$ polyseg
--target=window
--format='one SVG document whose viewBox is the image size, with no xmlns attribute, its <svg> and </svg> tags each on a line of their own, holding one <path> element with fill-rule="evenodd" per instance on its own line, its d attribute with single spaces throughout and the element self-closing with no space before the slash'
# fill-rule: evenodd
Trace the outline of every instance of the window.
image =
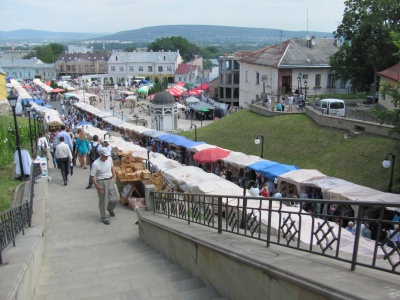
<svg viewBox="0 0 400 300">
<path fill-rule="evenodd" d="M 185 76 L 183 81 L 187 82 L 186 81 L 186 78 Z"/>
<path fill-rule="evenodd" d="M 36 74 L 39 74 L 39 70 L 35 70 Z M 16 74 L 15 72 L 14 74 Z"/>
<path fill-rule="evenodd" d="M 245 82 L 248 82 L 248 71 L 246 71 L 245 74 Z"/>
<path fill-rule="evenodd" d="M 308 74 L 303 74 L 302 78 L 303 76 L 303 79 L 307 80 L 306 79 L 308 80 Z"/>
<path fill-rule="evenodd" d="M 152 66 L 148 66 L 148 72 L 153 72 L 153 70 Z"/>
<path fill-rule="evenodd" d="M 143 71 L 143 66 L 140 66 L 138 67 L 139 71 Z"/>
<path fill-rule="evenodd" d="M 28 77 L 31 77 L 30 72 L 28 72 Z"/>
<path fill-rule="evenodd" d="M 334 75 L 332 74 L 328 74 L 328 78 L 327 87 L 335 87 L 335 82 Z"/>
<path fill-rule="evenodd" d="M 171 66 L 167 66 L 167 70 L 168 72 L 172 72 L 172 67 Z"/>
<path fill-rule="evenodd" d="M 342 79 L 340 79 L 340 88 L 342 88 L 342 89 L 346 87 L 346 82 Z"/>
<path fill-rule="evenodd" d="M 124 67 L 123 66 L 119 66 L 119 70 L 120 72 L 124 72 Z"/>
<path fill-rule="evenodd" d="M 111 66 L 111 71 L 115 72 L 115 66 Z"/>
<path fill-rule="evenodd" d="M 118 61 L 118 56 L 117 57 L 116 55 L 115 60 Z"/>
<path fill-rule="evenodd" d="M 256 72 L 256 84 L 257 84 L 261 83 L 259 82 L 260 78 L 260 73 L 258 72 Z"/>
<path fill-rule="evenodd" d="M 321 74 L 316 74 L 315 77 L 315 87 L 321 87 Z"/>
<path fill-rule="evenodd" d="M 129 66 L 129 72 L 133 72 L 134 71 L 134 67 L 133 66 Z"/>
<path fill-rule="evenodd" d="M 182 77 L 178 77 L 178 81 L 182 81 Z"/>
<path fill-rule="evenodd" d="M 164 61 L 166 60 L 166 56 L 163 57 Z"/>
<path fill-rule="evenodd" d="M 163 72 L 163 67 L 162 66 L 158 66 L 158 70 L 159 72 Z"/>
</svg>

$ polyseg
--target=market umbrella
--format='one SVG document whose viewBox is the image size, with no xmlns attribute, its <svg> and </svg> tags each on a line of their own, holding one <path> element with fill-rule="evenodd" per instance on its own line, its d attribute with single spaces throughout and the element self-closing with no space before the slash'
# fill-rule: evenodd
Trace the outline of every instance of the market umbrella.
<svg viewBox="0 0 400 300">
<path fill-rule="evenodd" d="M 204 163 L 208 163 L 215 162 L 219 160 L 228 156 L 231 151 L 217 147 L 215 148 L 210 148 L 202 150 L 194 154 L 193 159 L 196 161 Z"/>
<path fill-rule="evenodd" d="M 58 88 L 56 88 L 51 91 L 49 92 L 51 93 L 55 93 L 64 92 L 64 89 Z"/>
</svg>

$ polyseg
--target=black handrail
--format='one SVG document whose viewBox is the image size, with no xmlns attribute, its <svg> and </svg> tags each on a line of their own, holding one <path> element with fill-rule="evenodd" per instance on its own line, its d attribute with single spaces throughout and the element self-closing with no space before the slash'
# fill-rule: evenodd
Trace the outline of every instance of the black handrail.
<svg viewBox="0 0 400 300">
<path fill-rule="evenodd" d="M 400 226 L 391 231 L 382 229 L 388 229 L 400 224 L 399 222 L 383 218 L 384 214 L 388 207 L 395 209 L 400 209 L 400 203 L 391 203 L 360 201 L 326 200 L 322 199 L 296 199 L 312 206 L 312 213 L 306 212 L 300 205 L 296 207 L 286 206 L 285 203 L 290 203 L 294 198 L 287 198 L 239 197 L 227 195 L 214 195 L 162 192 L 151 192 L 154 204 L 154 213 L 164 214 L 169 218 L 175 218 L 183 220 L 189 224 L 194 223 L 216 229 L 218 233 L 227 232 L 244 236 L 266 242 L 267 247 L 273 244 L 323 256 L 349 263 L 351 271 L 355 270 L 357 265 L 400 275 L 399 260 L 400 252 L 399 245 L 390 241 L 399 232 Z M 340 205 L 350 205 L 358 208 L 358 214 L 352 217 L 328 214 L 328 212 L 315 212 L 318 206 L 323 205 L 327 207 L 333 204 Z M 361 231 L 365 224 L 374 224 L 375 236 L 373 240 L 362 236 Z M 354 235 L 342 227 L 344 222 L 353 221 L 357 226 Z M 374 217 L 364 214 L 366 208 L 375 211 Z M 246 213 L 242 215 L 243 207 L 243 198 L 247 199 Z M 240 228 L 243 223 L 245 224 L 245 228 Z M 352 245 L 346 248 L 341 245 Z M 243 215 L 246 219 L 242 222 Z"/>
</svg>

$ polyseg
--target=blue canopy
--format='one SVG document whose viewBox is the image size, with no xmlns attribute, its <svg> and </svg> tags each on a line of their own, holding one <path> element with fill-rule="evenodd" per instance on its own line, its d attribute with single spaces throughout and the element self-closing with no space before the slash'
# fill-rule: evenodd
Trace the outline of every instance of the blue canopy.
<svg viewBox="0 0 400 300">
<path fill-rule="evenodd" d="M 274 161 L 263 160 L 252 164 L 247 167 L 259 173 L 260 173 L 269 179 L 273 180 L 278 176 L 287 173 L 291 171 L 301 169 L 296 166 L 292 165 L 281 164 Z"/>
<path fill-rule="evenodd" d="M 44 104 L 44 100 L 40 98 L 35 100 L 34 99 L 35 103 L 36 103 L 40 105 Z"/>
<path fill-rule="evenodd" d="M 89 122 L 85 121 L 82 121 L 78 123 L 77 126 L 88 125 L 93 126 L 93 124 Z"/>
<path fill-rule="evenodd" d="M 201 144 L 204 144 L 204 142 L 195 142 L 184 137 L 173 134 L 165 134 L 167 135 L 162 135 L 157 137 L 158 140 L 172 144 L 176 145 L 177 146 L 184 147 L 188 149 L 192 147 L 194 147 Z"/>
<path fill-rule="evenodd" d="M 146 131 L 142 133 L 142 135 L 155 138 L 156 137 L 163 135 L 165 135 L 167 134 L 163 131 L 159 131 L 152 129 L 147 131 Z"/>
</svg>

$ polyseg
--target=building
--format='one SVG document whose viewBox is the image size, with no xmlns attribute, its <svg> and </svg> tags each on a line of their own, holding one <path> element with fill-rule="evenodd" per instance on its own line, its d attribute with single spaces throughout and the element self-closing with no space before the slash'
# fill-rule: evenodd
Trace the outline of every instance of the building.
<svg viewBox="0 0 400 300">
<path fill-rule="evenodd" d="M 10 59 L 8 60 L 15 59 L 22 59 L 27 55 L 31 53 L 35 53 L 35 50 L 31 50 L 33 49 L 29 50 L 6 50 L 0 51 L 0 59 Z"/>
<path fill-rule="evenodd" d="M 57 77 L 69 75 L 69 76 L 76 77 L 84 75 L 99 74 L 106 74 L 108 70 L 107 63 L 111 54 L 109 53 L 102 53 L 99 52 L 95 53 L 63 53 L 58 56 L 55 63 L 55 67 L 57 72 Z"/>
<path fill-rule="evenodd" d="M 178 125 L 178 102 L 176 102 L 174 97 L 168 92 L 164 91 L 158 93 L 155 95 L 151 104 L 150 114 L 151 116 L 151 128 L 159 131 L 163 131 L 168 132 L 176 130 Z"/>
<path fill-rule="evenodd" d="M 180 56 L 179 51 L 175 52 L 170 51 L 166 52 L 161 51 L 159 52 L 116 52 L 112 53 L 108 61 L 108 73 L 113 83 L 119 83 L 127 81 L 130 82 L 135 77 L 149 77 L 151 81 L 154 81 L 155 77 L 157 77 L 162 80 L 162 78 L 167 77 L 169 83 L 174 83 L 175 77 L 175 72 L 182 61 L 182 57 Z"/>
<path fill-rule="evenodd" d="M 307 39 L 291 39 L 276 45 L 266 47 L 260 50 L 238 59 L 240 66 L 240 96 L 239 105 L 244 107 L 256 100 L 270 95 L 275 102 L 285 95 L 291 93 L 295 94 L 299 92 L 316 95 L 330 93 L 347 93 L 350 88 L 350 84 L 334 77 L 330 68 L 329 57 L 338 51 L 339 48 L 336 40 L 332 39 L 316 39 L 314 36 Z M 234 71 L 237 72 L 237 66 L 234 64 Z M 237 95 L 236 90 L 234 92 L 234 100 Z M 231 78 L 236 84 L 236 78 Z"/>
<path fill-rule="evenodd" d="M 0 65 L 3 69 L 7 76 L 15 79 L 32 80 L 35 78 L 39 78 L 45 80 L 51 80 L 56 78 L 56 73 L 55 64 L 50 64 L 44 63 L 40 60 L 35 58 L 29 59 L 10 59 L 0 60 Z"/>
<path fill-rule="evenodd" d="M 6 74 L 4 70 L 0 67 L 0 100 L 2 100 L 7 99 L 7 95 L 6 80 Z"/>
<path fill-rule="evenodd" d="M 88 48 L 87 46 L 75 45 L 68 45 L 68 53 L 93 53 L 93 48 Z"/>
<path fill-rule="evenodd" d="M 380 85 L 381 85 L 387 82 L 388 83 L 392 86 L 398 88 L 400 85 L 400 64 L 391 67 L 387 69 L 377 73 L 380 77 Z M 398 105 L 393 105 L 395 104 L 391 101 L 393 100 L 390 96 L 381 94 L 380 93 L 378 102 L 379 106 L 383 106 L 384 108 L 392 110 L 394 109 L 398 109 Z"/>
<path fill-rule="evenodd" d="M 175 72 L 175 77 L 174 82 L 179 82 L 194 83 L 198 82 L 196 80 L 199 73 L 198 72 L 198 67 L 195 65 L 182 63 L 178 65 L 178 67 Z"/>
</svg>

